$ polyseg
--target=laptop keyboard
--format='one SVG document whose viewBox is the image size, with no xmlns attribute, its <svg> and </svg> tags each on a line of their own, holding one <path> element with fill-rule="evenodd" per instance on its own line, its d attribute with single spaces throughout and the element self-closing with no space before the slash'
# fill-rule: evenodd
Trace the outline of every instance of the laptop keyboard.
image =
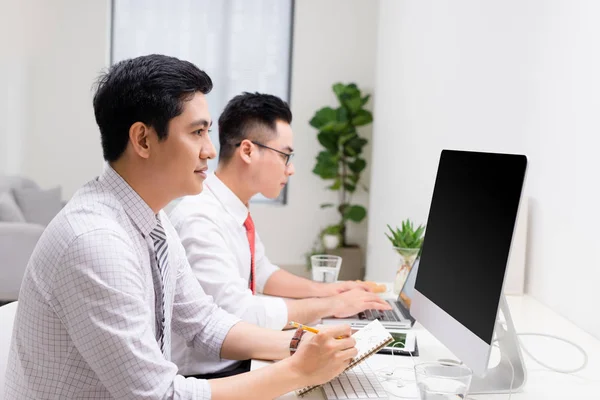
<svg viewBox="0 0 600 400">
<path fill-rule="evenodd" d="M 325 393 L 326 399 L 330 400 L 339 399 L 353 399 L 357 400 L 376 399 L 389 399 L 388 395 L 375 374 L 365 361 L 322 386 Z"/>
<path fill-rule="evenodd" d="M 377 319 L 381 321 L 400 321 L 396 313 L 390 310 L 386 310 L 382 311 L 373 309 L 369 309 L 359 313 L 358 314 L 359 319 L 364 320 L 372 320 Z"/>
</svg>

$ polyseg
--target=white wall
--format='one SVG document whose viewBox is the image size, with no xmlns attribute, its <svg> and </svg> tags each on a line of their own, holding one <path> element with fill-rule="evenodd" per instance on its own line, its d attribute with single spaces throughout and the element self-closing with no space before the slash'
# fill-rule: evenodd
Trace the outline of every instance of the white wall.
<svg viewBox="0 0 600 400">
<path fill-rule="evenodd" d="M 372 279 L 391 280 L 397 260 L 384 233 L 386 222 L 395 225 L 405 218 L 426 222 L 440 149 L 448 148 L 525 153 L 530 160 L 525 192 L 531 199 L 527 269 L 527 291 L 599 338 L 600 322 L 595 305 L 599 303 L 600 263 L 597 256 L 600 192 L 597 178 L 600 165 L 598 156 L 600 121 L 597 116 L 600 109 L 598 72 L 600 68 L 600 27 L 595 16 L 600 15 L 600 3 L 595 1 L 513 0 L 502 2 L 483 2 L 475 0 L 445 1 L 410 1 L 382 0 L 380 5 L 376 81 L 375 117 L 368 239 L 367 276 Z"/>
<path fill-rule="evenodd" d="M 12 68 L 23 71 L 23 82 L 17 84 L 14 79 L 5 77 L 13 93 L 23 93 L 23 104 L 0 108 L 0 118 L 8 114 L 12 117 L 0 119 L 0 172 L 26 174 L 45 187 L 63 185 L 63 197 L 69 198 L 80 185 L 101 172 L 102 162 L 100 140 L 91 105 L 92 84 L 99 71 L 108 64 L 109 26 L 109 0 L 86 2 L 74 0 L 60 0 L 49 2 L 42 0 L 10 1 L 1 4 L 0 13 L 13 25 L 5 31 L 10 33 L 11 54 L 18 48 L 27 48 L 24 37 L 31 37 L 31 46 Z M 320 228 L 334 222 L 337 217 L 333 210 L 320 210 L 319 204 L 336 200 L 336 193 L 324 191 L 326 184 L 311 172 L 320 147 L 316 138 L 316 131 L 307 124 L 314 112 L 320 107 L 337 104 L 330 86 L 337 82 L 355 82 L 367 93 L 373 92 L 378 1 L 368 0 L 301 0 L 296 2 L 295 15 L 291 104 L 294 117 L 296 174 L 289 184 L 289 201 L 286 206 L 254 205 L 252 211 L 271 260 L 282 265 L 300 265 L 304 263 L 304 253 L 310 250 Z M 366 220 L 359 225 L 349 224 L 349 240 L 366 247 Z M 368 166 L 364 174 L 364 183 L 369 184 L 371 146 L 364 148 Z M 355 196 L 355 202 L 368 206 L 368 194 L 362 193 Z M 371 126 L 360 131 L 367 138 L 371 138 Z"/>
<path fill-rule="evenodd" d="M 63 198 L 68 198 L 84 183 L 101 172 L 102 164 L 100 137 L 93 115 L 92 102 L 92 85 L 101 70 L 108 65 L 109 35 L 109 0 L 86 2 L 71 0 L 59 0 L 50 2 L 41 0 L 3 1 L 0 12 L 12 25 L 3 45 L 8 51 L 5 56 L 10 62 L 4 66 L 11 72 L 2 75 L 3 87 L 8 88 L 0 105 L 0 112 L 6 113 L 8 117 L 0 127 L 0 142 L 3 161 L 0 165 L 1 172 L 22 174 L 32 178 L 43 187 L 63 186 Z"/>
<path fill-rule="evenodd" d="M 336 193 L 324 190 L 326 183 L 311 172 L 315 163 L 315 158 L 321 147 L 316 138 L 317 133 L 308 123 L 317 109 L 326 106 L 338 106 L 330 86 L 340 81 L 346 83 L 355 82 L 365 93 L 372 93 L 374 85 L 374 68 L 378 1 L 366 0 L 296 0 L 293 51 L 291 105 L 294 119 L 292 125 L 295 135 L 294 146 L 296 154 L 294 161 L 296 173 L 291 179 L 288 189 L 288 203 L 285 207 L 259 204 L 252 206 L 252 212 L 269 257 L 272 261 L 281 265 L 298 265 L 304 263 L 304 253 L 310 250 L 320 229 L 336 221 L 337 215 L 332 209 L 320 210 L 319 204 L 337 200 Z M 366 237 L 366 220 L 359 225 L 349 224 L 349 241 L 361 244 L 365 249 Z M 364 183 L 369 184 L 371 144 L 364 147 L 368 165 L 364 175 Z M 368 194 L 360 193 L 353 199 L 356 203 L 368 205 Z M 359 133 L 370 140 L 372 125 Z M 371 102 L 366 108 L 373 107 Z"/>
</svg>

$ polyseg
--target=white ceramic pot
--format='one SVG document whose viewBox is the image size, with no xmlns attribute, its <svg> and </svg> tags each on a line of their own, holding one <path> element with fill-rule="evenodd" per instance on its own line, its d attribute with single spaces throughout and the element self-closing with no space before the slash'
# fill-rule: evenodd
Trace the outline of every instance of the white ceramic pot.
<svg viewBox="0 0 600 400">
<path fill-rule="evenodd" d="M 326 235 L 323 235 L 323 245 L 325 249 L 330 250 L 334 249 L 338 247 L 340 243 L 340 240 L 339 235 L 324 234 Z"/>
</svg>

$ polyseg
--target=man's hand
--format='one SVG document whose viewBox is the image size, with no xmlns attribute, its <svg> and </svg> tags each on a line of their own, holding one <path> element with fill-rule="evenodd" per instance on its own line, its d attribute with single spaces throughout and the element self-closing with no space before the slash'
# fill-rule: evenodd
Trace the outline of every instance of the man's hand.
<svg viewBox="0 0 600 400">
<path fill-rule="evenodd" d="M 365 291 L 361 289 L 353 289 L 332 297 L 331 300 L 333 301 L 332 316 L 339 318 L 345 318 L 356 314 L 367 309 L 386 310 L 391 310 L 389 303 L 380 298 L 377 294 Z"/>
<path fill-rule="evenodd" d="M 320 290 L 320 297 L 326 297 L 333 296 L 355 289 L 359 289 L 364 291 L 371 292 L 371 288 L 368 284 L 364 282 L 348 281 L 344 281 L 340 282 L 327 284 L 323 284 Z"/>
<path fill-rule="evenodd" d="M 305 341 L 303 336 L 301 343 L 297 351 L 290 359 L 295 370 L 303 379 L 306 385 L 316 385 L 325 383 L 339 375 L 348 366 L 350 362 L 358 353 L 355 347 L 356 341 L 350 337 L 351 333 L 351 328 L 346 325 L 337 325 L 324 328 L 317 334 Z M 307 332 L 304 336 L 308 336 Z"/>
</svg>

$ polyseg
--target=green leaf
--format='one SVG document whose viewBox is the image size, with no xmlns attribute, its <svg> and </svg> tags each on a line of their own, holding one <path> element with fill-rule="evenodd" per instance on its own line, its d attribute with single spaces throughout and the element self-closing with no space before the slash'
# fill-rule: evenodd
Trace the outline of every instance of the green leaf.
<svg viewBox="0 0 600 400">
<path fill-rule="evenodd" d="M 343 107 L 340 107 L 336 110 L 337 114 L 337 121 L 340 122 L 346 123 L 350 120 L 348 111 L 347 109 Z"/>
<path fill-rule="evenodd" d="M 328 123 L 337 121 L 337 114 L 336 110 L 335 110 L 330 107 L 324 107 L 316 112 L 312 119 L 309 122 L 312 127 L 319 129 Z"/>
<path fill-rule="evenodd" d="M 386 235 L 394 247 L 405 248 L 421 248 L 424 239 L 423 237 L 424 227 L 419 225 L 416 231 L 414 229 L 414 224 L 409 219 L 402 221 L 401 228 L 392 229 L 390 225 L 387 225 L 389 231 L 392 233 L 393 237 L 386 234 Z"/>
<path fill-rule="evenodd" d="M 332 207 L 335 205 L 332 203 L 324 203 L 320 205 L 320 208 L 323 209 Z"/>
<path fill-rule="evenodd" d="M 368 141 L 365 139 L 358 136 L 356 136 L 356 137 L 348 141 L 344 146 L 344 153 L 347 155 L 354 157 L 358 154 L 362 152 L 362 148 L 366 145 Z"/>
<path fill-rule="evenodd" d="M 343 84 L 341 83 L 337 83 L 333 85 L 332 88 L 335 94 L 338 98 L 343 94 L 346 88 L 347 87 Z"/>
<path fill-rule="evenodd" d="M 344 219 L 349 220 L 350 220 L 357 223 L 362 221 L 366 216 L 366 210 L 364 207 L 357 205 L 353 205 L 344 209 Z"/>
<path fill-rule="evenodd" d="M 312 172 L 319 176 L 323 179 L 333 179 L 337 177 L 338 173 L 338 166 L 336 158 L 330 153 L 326 151 L 321 151 L 317 157 L 317 163 Z"/>
<path fill-rule="evenodd" d="M 361 105 L 363 106 L 367 103 L 370 98 L 370 95 L 368 95 L 364 96 L 361 100 Z"/>
<path fill-rule="evenodd" d="M 358 136 L 355 131 L 352 131 L 341 136 L 338 143 L 342 146 L 349 141 L 353 139 Z"/>
<path fill-rule="evenodd" d="M 341 181 L 338 177 L 333 184 L 328 187 L 328 189 L 335 191 L 340 189 L 341 187 Z"/>
<path fill-rule="evenodd" d="M 344 106 L 348 108 L 350 112 L 353 116 L 357 114 L 361 109 L 362 106 L 360 97 L 356 96 L 356 97 L 349 98 L 344 101 Z"/>
<path fill-rule="evenodd" d="M 338 140 L 337 136 L 333 133 L 329 132 L 320 132 L 317 136 L 319 143 L 327 150 L 332 153 L 338 153 Z"/>
<path fill-rule="evenodd" d="M 368 110 L 360 109 L 353 117 L 351 122 L 355 126 L 361 126 L 365 125 L 370 124 L 373 120 L 372 114 Z"/>
<path fill-rule="evenodd" d="M 352 193 L 356 190 L 356 186 L 352 184 L 348 183 L 344 183 L 344 187 L 348 192 Z"/>
<path fill-rule="evenodd" d="M 347 179 L 351 184 L 356 185 L 358 181 L 360 178 L 358 174 L 351 174 L 347 176 Z"/>
<path fill-rule="evenodd" d="M 358 158 L 352 162 L 348 164 L 348 166 L 353 173 L 358 174 L 363 171 L 366 167 L 366 162 L 364 159 Z"/>
</svg>

